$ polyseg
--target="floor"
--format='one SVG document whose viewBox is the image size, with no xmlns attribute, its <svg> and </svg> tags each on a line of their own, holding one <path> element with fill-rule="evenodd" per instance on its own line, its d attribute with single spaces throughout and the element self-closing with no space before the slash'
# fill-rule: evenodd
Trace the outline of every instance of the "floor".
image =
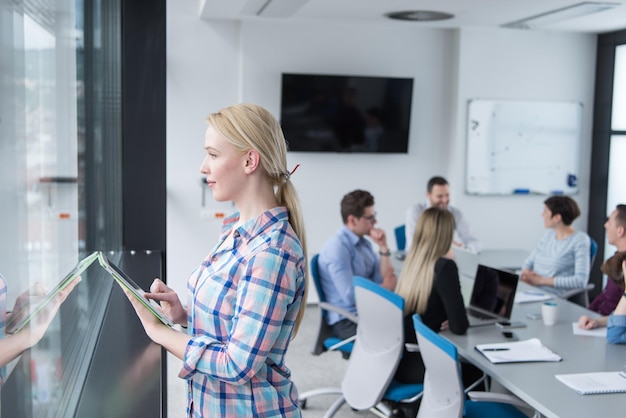
<svg viewBox="0 0 626 418">
<path fill-rule="evenodd" d="M 301 393 L 313 389 L 325 387 L 339 387 L 348 362 L 342 359 L 340 353 L 324 353 L 318 357 L 310 354 L 317 328 L 319 317 L 317 305 L 308 305 L 299 333 L 291 343 L 287 355 L 286 363 L 292 372 L 292 378 Z M 186 405 L 186 387 L 183 380 L 177 377 L 182 361 L 168 354 L 168 412 L 168 418 L 184 418 Z M 338 397 L 338 395 L 325 395 L 310 398 L 302 415 L 306 418 L 314 418 L 323 417 L 325 412 Z M 367 418 L 377 416 L 369 411 L 354 411 L 348 406 L 344 404 L 334 417 L 341 418 Z"/>
</svg>

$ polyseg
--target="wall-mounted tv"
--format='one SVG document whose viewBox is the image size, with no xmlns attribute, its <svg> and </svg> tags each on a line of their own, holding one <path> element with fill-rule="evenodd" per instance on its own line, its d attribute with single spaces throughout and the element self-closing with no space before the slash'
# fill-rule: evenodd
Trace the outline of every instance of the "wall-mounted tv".
<svg viewBox="0 0 626 418">
<path fill-rule="evenodd" d="M 408 153 L 408 148 L 413 82 L 411 78 L 372 77 L 366 76 L 306 74 L 283 73 L 280 120 L 290 151 L 325 152 L 382 153 Z"/>
</svg>

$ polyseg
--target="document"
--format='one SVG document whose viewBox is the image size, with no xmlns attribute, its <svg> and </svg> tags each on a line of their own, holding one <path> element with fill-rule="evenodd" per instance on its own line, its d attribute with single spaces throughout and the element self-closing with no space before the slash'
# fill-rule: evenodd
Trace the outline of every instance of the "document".
<svg viewBox="0 0 626 418">
<path fill-rule="evenodd" d="M 522 303 L 537 302 L 552 299 L 554 295 L 539 291 L 521 291 L 516 293 L 515 298 L 515 303 L 519 304 Z"/>
<path fill-rule="evenodd" d="M 607 333 L 607 329 L 606 327 L 602 327 L 589 330 L 581 328 L 578 326 L 578 322 L 574 322 L 572 323 L 573 333 L 575 335 L 581 335 L 597 337 L 602 337 L 606 338 Z"/>
<path fill-rule="evenodd" d="M 532 338 L 527 340 L 504 343 L 480 344 L 474 348 L 482 353 L 485 357 L 493 363 L 531 362 L 557 362 L 562 360 L 561 356 L 544 346 L 538 338 Z"/>
<path fill-rule="evenodd" d="M 52 289 L 44 296 L 39 299 L 34 303 L 26 305 L 17 311 L 13 312 L 6 324 L 6 333 L 9 334 L 17 333 L 27 325 L 31 320 L 35 316 L 64 289 L 77 277 L 93 263 L 98 258 L 98 253 L 95 252 L 80 260 L 77 264 L 63 279 L 58 282 L 56 286 Z"/>
<path fill-rule="evenodd" d="M 138 300 L 156 317 L 163 323 L 168 326 L 173 328 L 173 324 L 161 311 L 160 305 L 153 300 L 149 299 L 144 296 L 146 292 L 142 289 L 127 275 L 117 266 L 109 260 L 104 253 L 100 252 L 98 254 L 98 259 L 101 265 L 106 271 L 110 273 L 113 278 L 122 288 L 127 290 Z"/>
<path fill-rule="evenodd" d="M 574 374 L 563 374 L 555 375 L 556 378 L 580 394 L 593 394 L 616 393 L 626 392 L 626 373 L 617 371 L 609 372 L 598 372 Z"/>
</svg>

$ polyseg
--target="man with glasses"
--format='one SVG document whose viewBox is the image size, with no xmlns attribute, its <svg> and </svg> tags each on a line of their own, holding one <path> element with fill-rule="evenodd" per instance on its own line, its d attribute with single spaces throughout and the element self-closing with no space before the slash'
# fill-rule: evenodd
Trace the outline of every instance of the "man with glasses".
<svg viewBox="0 0 626 418">
<path fill-rule="evenodd" d="M 357 314 L 353 282 L 353 276 L 359 276 L 371 279 L 385 288 L 394 291 L 397 281 L 390 258 L 391 253 L 387 244 L 385 230 L 373 227 L 376 223 L 376 213 L 374 209 L 374 198 L 369 192 L 361 190 L 354 190 L 344 196 L 341 202 L 341 214 L 344 225 L 323 247 L 319 254 L 318 265 L 321 285 L 328 303 L 352 313 Z M 327 320 L 332 329 L 335 336 L 342 339 L 350 337 L 356 334 L 356 324 L 334 312 L 328 312 Z M 374 251 L 370 239 L 378 246 L 378 254 Z"/>
<path fill-rule="evenodd" d="M 434 176 L 428 181 L 426 194 L 427 202 L 413 205 L 407 211 L 405 224 L 406 244 L 406 251 L 410 249 L 417 221 L 423 211 L 430 207 L 437 207 L 448 210 L 453 214 L 455 221 L 455 231 L 453 241 L 453 247 L 463 248 L 475 253 L 479 252 L 481 247 L 479 241 L 470 231 L 469 225 L 463 216 L 460 210 L 449 205 L 450 199 L 450 194 L 448 182 L 445 178 L 438 176 Z"/>
</svg>

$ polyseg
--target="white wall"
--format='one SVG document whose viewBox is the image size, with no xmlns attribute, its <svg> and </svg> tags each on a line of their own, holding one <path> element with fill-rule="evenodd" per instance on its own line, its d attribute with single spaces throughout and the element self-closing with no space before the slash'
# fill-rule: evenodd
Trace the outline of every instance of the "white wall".
<svg viewBox="0 0 626 418">
<path fill-rule="evenodd" d="M 309 72 L 408 77 L 414 77 L 414 88 L 409 153 L 401 155 L 362 155 L 289 153 L 289 165 L 302 164 L 292 178 L 302 200 L 310 255 L 318 251 L 324 242 L 340 225 L 339 202 L 343 194 L 358 187 L 374 193 L 380 226 L 387 230 L 390 244 L 395 245 L 392 228 L 404 222 L 404 214 L 409 205 L 424 198 L 425 183 L 432 174 L 446 175 L 451 183 L 453 204 L 461 207 L 485 247 L 498 247 L 532 249 L 543 231 L 540 215 L 543 198 L 530 196 L 498 197 L 464 196 L 465 121 L 466 101 L 471 98 L 554 100 L 575 100 L 584 102 L 585 111 L 583 155 L 588 156 L 595 56 L 595 36 L 524 31 L 419 29 L 413 24 L 393 23 L 378 25 L 331 23 L 320 24 L 274 20 L 237 23 L 200 21 L 191 2 L 168 1 L 168 134 L 167 270 L 169 283 L 181 292 L 188 274 L 208 252 L 216 240 L 220 223 L 200 219 L 200 188 L 198 167 L 203 156 L 204 119 L 208 113 L 239 101 L 256 102 L 279 116 L 280 72 Z M 576 197 L 584 214 L 587 208 L 589 162 L 587 157 L 580 173 L 582 193 Z M 584 221 L 575 225 L 584 229 Z"/>
</svg>

